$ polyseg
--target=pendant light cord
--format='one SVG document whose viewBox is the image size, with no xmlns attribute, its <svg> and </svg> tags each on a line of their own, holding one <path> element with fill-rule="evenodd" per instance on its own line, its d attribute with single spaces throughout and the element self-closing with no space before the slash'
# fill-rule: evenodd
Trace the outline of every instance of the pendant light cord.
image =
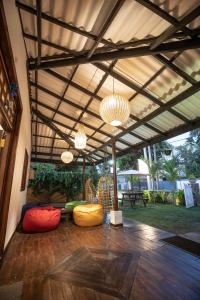
<svg viewBox="0 0 200 300">
<path fill-rule="evenodd" d="M 114 93 L 114 77 L 112 77 L 113 79 L 113 95 Z"/>
</svg>

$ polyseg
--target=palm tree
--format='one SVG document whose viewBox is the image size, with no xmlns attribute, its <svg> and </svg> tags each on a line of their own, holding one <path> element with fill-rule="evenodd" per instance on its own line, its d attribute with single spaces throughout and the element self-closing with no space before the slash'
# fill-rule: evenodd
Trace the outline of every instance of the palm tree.
<svg viewBox="0 0 200 300">
<path fill-rule="evenodd" d="M 166 179 L 174 184 L 174 189 L 172 193 L 173 197 L 173 200 L 175 200 L 174 197 L 174 193 L 176 188 L 175 183 L 176 181 L 179 177 L 179 169 L 177 165 L 177 162 L 175 158 L 170 159 L 172 160 L 164 160 L 162 164 L 162 173 L 166 178 Z"/>
<path fill-rule="evenodd" d="M 161 162 L 159 161 L 152 161 L 150 164 L 149 160 L 143 159 L 148 166 L 149 171 L 149 175 L 151 179 L 152 183 L 152 189 L 154 190 L 155 183 L 156 177 L 157 177 L 159 172 L 161 169 Z M 157 188 L 158 190 L 158 185 Z"/>
<path fill-rule="evenodd" d="M 163 169 L 162 173 L 167 179 L 167 180 L 171 182 L 175 182 L 179 177 L 179 170 L 177 166 L 177 163 L 175 158 L 170 159 L 172 160 L 164 160 L 162 164 L 162 171 Z"/>
</svg>

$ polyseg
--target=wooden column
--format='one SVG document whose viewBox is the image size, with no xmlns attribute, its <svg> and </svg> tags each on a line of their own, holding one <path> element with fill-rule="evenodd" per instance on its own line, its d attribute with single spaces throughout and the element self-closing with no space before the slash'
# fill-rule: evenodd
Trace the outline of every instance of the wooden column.
<svg viewBox="0 0 200 300">
<path fill-rule="evenodd" d="M 112 154 L 113 170 L 113 182 L 114 198 L 114 210 L 117 211 L 118 211 L 118 198 L 117 185 L 117 181 L 116 164 L 116 152 L 115 141 L 113 138 L 112 145 Z"/>
<path fill-rule="evenodd" d="M 83 157 L 83 173 L 82 177 L 83 191 L 82 189 L 83 196 L 83 200 L 87 200 L 85 198 L 85 172 L 86 170 L 85 157 Z"/>
</svg>

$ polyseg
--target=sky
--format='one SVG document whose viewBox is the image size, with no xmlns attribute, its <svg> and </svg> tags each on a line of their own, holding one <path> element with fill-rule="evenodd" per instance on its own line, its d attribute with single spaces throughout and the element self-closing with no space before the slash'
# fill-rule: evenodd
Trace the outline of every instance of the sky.
<svg viewBox="0 0 200 300">
<path fill-rule="evenodd" d="M 184 144 L 186 139 L 189 135 L 189 132 L 182 134 L 175 137 L 167 140 L 167 142 L 168 142 L 174 146 L 175 147 L 179 146 Z"/>
</svg>

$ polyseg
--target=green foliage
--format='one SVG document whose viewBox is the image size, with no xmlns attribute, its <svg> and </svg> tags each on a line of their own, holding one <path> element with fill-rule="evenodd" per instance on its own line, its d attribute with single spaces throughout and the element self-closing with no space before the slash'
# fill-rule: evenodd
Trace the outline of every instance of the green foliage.
<svg viewBox="0 0 200 300">
<path fill-rule="evenodd" d="M 171 202 L 171 201 L 173 197 L 172 198 L 172 193 L 170 193 L 167 191 L 154 191 L 144 190 L 144 196 L 148 203 L 161 203 L 165 204 L 166 203 Z"/>
<path fill-rule="evenodd" d="M 98 182 L 100 175 L 97 170 L 96 166 L 87 166 L 86 171 L 86 179 L 91 178 L 92 178 L 93 183 L 95 188 L 97 187 L 98 183 Z"/>
<path fill-rule="evenodd" d="M 149 160 L 147 160 L 143 158 L 144 162 L 148 165 L 149 173 L 150 176 L 152 180 L 153 184 L 153 190 L 154 188 L 154 184 L 157 176 L 159 176 L 159 173 L 162 167 L 162 164 L 160 160 L 156 161 L 157 162 L 153 161 L 150 164 Z"/>
<path fill-rule="evenodd" d="M 154 194 L 155 196 L 154 195 L 155 199 L 155 202 L 158 203 L 164 203 L 162 204 L 167 203 L 167 194 L 169 194 L 165 191 L 159 191 Z"/>
<path fill-rule="evenodd" d="M 166 155 L 170 155 L 168 154 L 172 151 L 173 147 L 170 143 L 166 141 L 163 141 L 157 144 L 156 145 L 156 152 L 157 158 L 162 158 L 164 153 L 165 156 Z"/>
<path fill-rule="evenodd" d="M 132 175 L 128 175 L 127 178 L 127 179 L 130 183 L 137 184 L 139 181 L 139 176 Z"/>
<path fill-rule="evenodd" d="M 82 192 L 82 173 L 80 167 L 75 168 L 75 166 L 72 171 L 67 171 L 66 168 L 61 168 L 55 169 L 54 165 L 48 164 L 36 164 L 35 167 L 35 175 L 33 180 L 30 180 L 29 185 L 33 190 L 34 194 L 47 193 L 51 195 L 55 192 L 59 192 L 62 194 L 66 195 L 66 199 L 73 199 L 77 196 Z M 88 176 L 96 174 L 93 170 L 88 169 L 86 175 Z"/>
<path fill-rule="evenodd" d="M 153 203 L 154 201 L 154 197 L 153 192 L 148 190 L 144 190 L 143 193 L 144 197 L 148 203 Z"/>
<path fill-rule="evenodd" d="M 142 153 L 142 150 L 140 150 L 138 151 L 132 152 L 121 157 L 117 159 L 117 168 L 120 170 L 126 170 L 133 169 L 137 169 L 137 160 L 141 157 Z"/>
<path fill-rule="evenodd" d="M 152 161 L 150 164 L 149 160 L 142 159 L 146 162 L 146 163 L 148 166 L 149 170 L 149 174 L 152 179 L 155 180 L 155 178 L 157 174 L 161 169 L 162 166 L 161 161 L 156 161 L 158 162 Z"/>
<path fill-rule="evenodd" d="M 171 182 L 175 182 L 179 177 L 179 172 L 176 159 L 174 158 L 170 159 L 172 160 L 164 160 L 162 164 L 162 172 L 161 170 L 162 175 L 166 177 L 167 180 Z"/>
<path fill-rule="evenodd" d="M 178 192 L 177 190 L 175 194 L 176 198 L 176 205 L 183 205 L 181 206 L 185 205 L 185 201 L 184 190 L 178 190 Z"/>
<path fill-rule="evenodd" d="M 56 172 L 54 166 L 50 164 L 36 164 L 35 167 L 35 172 L 34 179 L 29 181 L 29 188 L 30 186 L 33 190 L 35 194 L 39 194 L 45 192 L 52 194 L 57 189 L 55 185 L 54 185 L 56 174 Z"/>
<path fill-rule="evenodd" d="M 185 144 L 178 147 L 177 148 L 177 153 L 176 155 L 179 165 L 183 166 L 183 168 L 186 174 L 187 179 L 188 178 L 192 176 L 196 178 L 200 177 L 200 129 L 196 129 L 196 130 L 191 131 L 188 138 L 187 139 Z"/>
</svg>

